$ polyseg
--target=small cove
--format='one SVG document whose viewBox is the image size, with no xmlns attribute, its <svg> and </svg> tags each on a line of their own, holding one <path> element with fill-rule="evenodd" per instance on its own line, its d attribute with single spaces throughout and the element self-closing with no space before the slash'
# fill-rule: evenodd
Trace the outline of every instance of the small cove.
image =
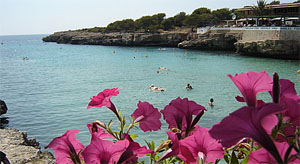
<svg viewBox="0 0 300 164">
<path fill-rule="evenodd" d="M 258 72 L 265 70 L 271 75 L 274 71 L 279 73 L 280 78 L 286 78 L 294 82 L 298 95 L 300 90 L 300 75 L 296 73 L 299 68 L 299 61 L 283 60 L 240 56 L 232 52 L 184 50 L 176 48 L 154 47 L 129 47 L 107 46 L 77 45 L 46 43 L 41 40 L 44 35 L 28 35 L 24 36 L 0 36 L 0 42 L 4 42 L 0 47 L 0 99 L 4 100 L 8 107 L 8 112 L 5 116 L 9 121 L 8 127 L 20 129 L 28 132 L 29 137 L 36 137 L 42 147 L 46 146 L 53 138 L 62 135 L 67 129 L 80 129 L 81 131 L 78 137 L 86 146 L 90 139 L 86 124 L 96 120 L 107 123 L 115 116 L 106 108 L 99 108 L 86 109 L 90 97 L 94 96 L 104 89 L 109 88 L 119 88 L 120 94 L 112 99 L 116 106 L 123 111 L 123 115 L 127 117 L 136 109 L 138 101 L 147 101 L 160 110 L 172 100 L 178 97 L 186 97 L 204 106 L 208 109 L 200 121 L 201 126 L 210 127 L 229 113 L 244 105 L 235 101 L 234 97 L 240 94 L 227 75 L 250 71 Z M 166 136 L 167 124 L 161 119 L 163 126 L 161 131 L 153 132 L 131 131 L 139 135 L 138 140 L 144 145 L 143 139 L 154 140 L 163 140 Z M 152 84 L 168 89 L 164 92 L 149 91 L 148 86 Z M 209 107 L 207 103 L 212 96 L 215 100 L 213 109 Z M 188 82 L 195 89 L 187 91 L 185 87 Z M 268 94 L 259 94 L 260 98 L 270 100 Z M 158 67 L 165 67 L 169 70 L 159 70 Z M 22 60 L 25 56 L 29 60 Z"/>
</svg>

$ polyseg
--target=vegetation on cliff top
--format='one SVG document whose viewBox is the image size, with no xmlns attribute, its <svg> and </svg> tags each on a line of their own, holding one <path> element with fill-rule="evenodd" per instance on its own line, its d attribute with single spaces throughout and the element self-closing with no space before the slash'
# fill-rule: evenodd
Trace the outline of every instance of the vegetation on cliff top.
<svg viewBox="0 0 300 164">
<path fill-rule="evenodd" d="M 166 18 L 166 13 L 161 13 L 155 14 L 151 16 L 143 16 L 140 18 L 135 20 L 131 19 L 118 20 L 109 24 L 105 27 L 98 27 L 82 29 L 80 30 L 91 32 L 138 32 L 136 31 L 143 32 L 157 32 L 161 30 L 172 30 L 177 28 L 186 27 L 195 27 L 209 25 L 215 25 L 225 23 L 224 20 L 231 19 L 231 15 L 233 11 L 226 8 L 219 9 L 211 11 L 210 9 L 203 7 L 196 9 L 189 15 L 184 12 L 181 12 L 172 17 Z"/>
</svg>

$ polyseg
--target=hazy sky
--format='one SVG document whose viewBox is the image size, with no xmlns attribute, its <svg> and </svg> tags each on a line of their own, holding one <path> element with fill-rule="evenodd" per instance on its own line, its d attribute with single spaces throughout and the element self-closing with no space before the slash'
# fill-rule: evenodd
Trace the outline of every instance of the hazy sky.
<svg viewBox="0 0 300 164">
<path fill-rule="evenodd" d="M 191 14 L 193 10 L 203 6 L 211 9 L 226 8 L 239 8 L 248 5 L 252 5 L 256 4 L 256 0 L 105 0 L 107 1 L 101 0 L 0 0 L 0 35 L 34 34 L 50 34 L 57 31 L 62 31 L 72 29 L 76 29 L 99 26 L 105 26 L 114 21 L 128 18 L 137 19 L 143 16 L 156 14 L 161 12 L 166 13 L 166 17 L 170 17 L 175 15 L 182 11 Z M 293 2 L 296 0 L 281 0 L 281 3 Z M 268 0 L 270 3 L 272 0 Z"/>
</svg>

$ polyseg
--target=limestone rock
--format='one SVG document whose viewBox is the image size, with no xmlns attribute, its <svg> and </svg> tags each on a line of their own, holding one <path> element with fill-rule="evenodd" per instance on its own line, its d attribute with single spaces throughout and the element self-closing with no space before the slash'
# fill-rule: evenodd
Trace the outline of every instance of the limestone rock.
<svg viewBox="0 0 300 164">
<path fill-rule="evenodd" d="M 287 59 L 300 59 L 300 42 L 295 40 L 266 40 L 262 41 L 258 41 L 246 42 L 239 41 L 233 44 L 237 48 L 237 53 L 239 53 L 251 56 L 259 56 L 276 58 Z"/>
<path fill-rule="evenodd" d="M 0 129 L 0 150 L 4 153 L 5 153 L 7 158 L 10 162 L 12 164 L 54 164 L 55 160 L 52 154 L 51 153 L 46 151 L 42 152 L 39 147 L 39 143 L 34 140 L 36 139 L 27 139 L 27 133 L 14 129 Z"/>
<path fill-rule="evenodd" d="M 191 49 L 195 49 L 214 50 L 235 50 L 235 48 L 233 44 L 237 41 L 236 36 L 232 34 L 222 33 L 218 33 L 210 34 L 212 33 L 207 33 L 205 34 L 199 34 L 193 37 L 192 39 L 184 41 L 178 44 L 179 49 L 180 48 Z"/>
<path fill-rule="evenodd" d="M 79 44 L 102 45 L 106 45 L 129 46 L 163 46 L 176 47 L 178 43 L 186 39 L 188 33 L 180 32 L 173 32 L 151 33 L 122 33 L 118 32 L 112 33 L 97 33 L 82 31 L 65 31 L 63 32 L 57 32 L 51 35 L 44 37 L 42 41 L 49 42 L 54 42 L 68 44 Z"/>
</svg>

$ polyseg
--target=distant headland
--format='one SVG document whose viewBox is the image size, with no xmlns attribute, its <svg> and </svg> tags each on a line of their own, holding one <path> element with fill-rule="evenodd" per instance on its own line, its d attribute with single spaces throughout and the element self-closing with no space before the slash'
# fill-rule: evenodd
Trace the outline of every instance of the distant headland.
<svg viewBox="0 0 300 164">
<path fill-rule="evenodd" d="M 159 46 L 176 47 L 188 49 L 223 50 L 227 50 L 234 51 L 240 54 L 253 56 L 257 56 L 286 59 L 300 59 L 300 24 L 299 20 L 300 14 L 300 2 L 279 4 L 277 0 L 267 4 L 264 0 L 259 0 L 257 6 L 246 6 L 243 8 L 230 10 L 225 8 L 212 11 L 203 7 L 196 9 L 189 16 L 184 12 L 179 13 L 173 17 L 165 18 L 165 13 L 160 13 L 149 16 L 144 16 L 136 20 L 128 19 L 113 22 L 106 27 L 98 27 L 58 32 L 42 38 L 46 42 L 53 42 L 65 44 L 81 44 L 117 46 Z M 262 10 L 259 1 L 265 2 Z"/>
</svg>

